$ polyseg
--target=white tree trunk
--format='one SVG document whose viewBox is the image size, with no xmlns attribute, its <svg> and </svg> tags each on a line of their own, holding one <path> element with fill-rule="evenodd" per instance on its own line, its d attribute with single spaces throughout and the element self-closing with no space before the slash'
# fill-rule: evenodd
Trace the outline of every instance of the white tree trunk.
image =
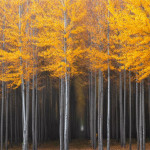
<svg viewBox="0 0 150 150">
<path fill-rule="evenodd" d="M 108 92 L 107 103 L 107 150 L 110 150 L 110 72 L 109 59 L 108 60 L 108 89 L 107 94 Z M 108 23 L 108 30 L 107 34 L 108 46 L 107 50 L 109 56 L 110 55 L 109 52 L 109 43 L 110 45 L 109 41 L 110 43 L 109 38 L 109 20 Z M 109 17 L 110 14 L 109 13 L 111 12 L 108 11 L 108 19 Z M 109 5 L 109 0 L 108 1 L 108 7 Z"/>
</svg>

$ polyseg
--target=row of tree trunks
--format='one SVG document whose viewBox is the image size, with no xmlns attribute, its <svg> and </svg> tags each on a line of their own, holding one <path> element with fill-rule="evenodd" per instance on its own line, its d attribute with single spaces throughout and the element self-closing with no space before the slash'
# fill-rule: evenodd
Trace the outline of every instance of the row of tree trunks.
<svg viewBox="0 0 150 150">
<path fill-rule="evenodd" d="M 129 73 L 129 86 L 129 104 L 129 109 L 127 109 L 127 114 L 129 114 L 129 127 L 127 123 L 127 128 L 129 132 L 129 134 L 127 134 L 127 139 L 131 135 L 132 135 L 134 139 L 136 133 L 137 139 L 137 148 L 138 150 L 138 146 L 140 150 L 142 144 L 142 149 L 145 149 L 145 139 L 146 135 L 145 122 L 147 123 L 149 122 L 145 120 L 145 110 L 145 104 L 148 103 L 148 89 L 143 89 L 147 87 L 147 84 L 144 85 L 144 80 L 140 83 L 135 83 L 135 87 L 131 81 L 131 73 Z M 3 105 L 3 116 L 5 117 L 0 117 L 4 120 L 0 122 L 3 123 L 3 129 L 1 133 L 3 133 L 3 144 L 5 141 L 5 147 L 7 150 L 7 146 L 6 143 L 10 143 L 9 146 L 14 142 L 17 143 L 21 142 L 22 138 L 21 139 L 22 133 L 22 125 L 20 121 L 19 121 L 22 116 L 21 116 L 19 112 L 23 109 L 20 107 L 21 101 L 20 103 L 20 98 L 21 94 L 20 93 L 21 89 L 12 90 L 6 89 L 7 85 L 5 83 L 4 90 L 4 104 L 1 103 L 1 109 Z M 36 137 L 38 138 L 40 142 L 45 141 L 50 137 L 49 133 L 51 133 L 55 135 L 56 134 L 50 131 L 47 127 L 50 123 L 50 122 L 52 122 L 47 120 L 48 116 L 49 113 L 43 113 L 48 111 L 47 110 L 46 91 L 48 92 L 49 91 L 49 87 L 47 87 L 47 91 L 45 88 L 40 91 L 40 96 L 42 92 L 43 94 L 41 101 L 42 103 L 39 102 L 35 102 L 35 106 L 36 108 L 38 103 L 39 103 L 40 107 L 37 112 L 41 115 L 35 115 L 38 116 L 38 120 L 42 126 L 38 126 L 36 130 L 38 134 Z M 96 132 L 98 128 L 98 145 L 99 149 L 102 148 L 103 134 L 103 107 L 106 108 L 106 102 L 104 106 L 103 104 L 103 100 L 101 96 L 103 88 L 103 81 L 101 81 L 102 76 L 99 72 L 98 77 L 98 85 L 97 83 L 98 89 L 98 102 L 97 109 L 98 113 L 97 120 L 98 120 L 97 125 Z M 119 111 L 119 103 L 118 98 L 120 94 L 117 92 L 121 91 L 117 89 L 115 90 L 116 89 L 112 90 L 111 97 L 113 98 L 114 93 L 116 94 L 115 100 L 112 100 L 116 102 L 112 102 L 112 107 L 115 108 L 114 116 L 113 117 L 111 113 L 111 119 L 113 119 L 116 125 L 117 125 L 118 125 L 119 120 L 118 115 L 119 117 L 118 109 Z M 57 119 L 55 115 L 57 114 L 57 96 L 55 97 L 54 95 L 58 95 L 56 91 L 55 91 L 53 86 L 53 102 L 50 105 L 51 109 L 52 107 L 54 108 L 51 116 L 55 116 L 53 120 Z M 136 125 L 136 132 L 135 131 L 133 121 L 134 111 L 136 107 Z M 118 138 L 118 129 L 121 126 L 116 126 L 115 129 L 115 134 L 117 140 Z M 135 90 L 135 95 L 132 95 L 133 99 L 130 97 L 131 95 L 130 91 L 132 91 Z M 80 129 L 77 124 L 74 127 L 76 126 L 76 131 L 79 131 Z M 117 82 L 112 82 L 112 86 L 111 88 L 115 86 Z M 45 134 L 45 130 L 41 129 L 46 127 L 47 128 L 47 134 Z M 30 135 L 30 142 L 31 140 L 31 132 L 32 134 L 31 128 L 29 129 Z M 95 74 L 93 73 L 94 74 L 93 79 L 93 83 L 95 84 Z M 93 96 L 95 93 L 95 85 L 93 87 Z M 148 111 L 146 111 L 146 116 L 150 116 L 149 115 Z M 110 132 L 113 133 L 113 124 Z M 35 85 L 35 93 L 38 91 Z M 70 123 L 74 125 L 75 120 Z M 148 109 L 148 106 L 146 106 L 146 110 L 149 110 Z M 73 112 L 77 109 L 74 107 Z M 134 100 L 133 98 L 135 98 L 135 106 L 134 104 Z M 79 122 L 78 117 L 76 121 L 77 122 Z M 35 100 L 38 96 L 35 95 Z M 62 133 L 64 128 L 65 127 L 62 127 Z M 27 84 L 26 85 L 26 89 L 28 89 Z M 31 125 L 32 121 L 28 123 Z M 44 121 L 46 125 L 42 124 Z M 113 136 L 113 134 L 111 134 L 111 139 Z M 76 134 L 75 137 L 80 135 Z M 62 90 L 66 90 L 63 87 Z M 132 123 L 132 126 L 130 126 L 130 123 Z M 64 134 L 62 134 L 63 136 L 62 137 L 64 138 Z M 36 76 L 35 78 L 35 83 L 36 81 Z M 95 99 L 94 97 L 93 101 L 93 103 Z M 132 116 L 131 118 L 130 120 L 130 115 Z M 64 92 L 61 93 L 64 95 Z M 32 109 L 29 106 L 30 110 Z M 59 111 L 60 115 L 62 114 Z M 107 114 L 104 111 L 105 115 Z M 17 95 L 14 93 L 18 93 Z M 43 139 L 42 141 L 42 137 L 43 135 Z M 73 128 L 71 124 L 72 129 Z M 94 129 L 93 132 L 95 132 Z M 146 81 L 148 80 L 147 78 Z M 9 107 L 10 109 L 7 108 Z M 148 138 L 148 133 L 147 136 Z"/>
</svg>

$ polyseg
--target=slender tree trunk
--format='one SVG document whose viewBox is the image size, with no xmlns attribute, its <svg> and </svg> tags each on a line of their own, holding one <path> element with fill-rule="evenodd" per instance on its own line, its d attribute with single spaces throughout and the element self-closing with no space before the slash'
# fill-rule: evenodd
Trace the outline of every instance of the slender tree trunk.
<svg viewBox="0 0 150 150">
<path fill-rule="evenodd" d="M 68 106 L 69 107 L 68 110 L 68 144 L 69 146 L 69 142 L 71 138 L 69 137 L 70 135 L 70 74 L 68 72 L 68 85 L 67 83 L 68 90 L 68 94 L 67 95 L 69 103 Z"/>
<path fill-rule="evenodd" d="M 69 93 L 68 88 L 68 76 L 66 72 L 65 77 L 65 113 L 64 117 L 65 115 L 64 122 L 64 150 L 68 150 L 68 145 L 69 147 L 68 143 L 69 144 L 68 142 L 69 138 L 68 140 L 69 130 L 69 102 L 68 91 Z"/>
<path fill-rule="evenodd" d="M 116 85 L 116 140 L 119 141 L 119 137 L 118 132 L 119 134 L 118 129 L 118 94 L 117 90 L 118 92 L 117 87 Z"/>
<path fill-rule="evenodd" d="M 64 136 L 63 138 L 64 130 L 63 132 L 64 126 L 63 127 L 64 123 L 64 80 L 62 77 L 60 80 L 60 150 L 63 150 L 64 146 L 63 147 L 64 140 Z"/>
<path fill-rule="evenodd" d="M 108 108 L 107 113 L 107 150 L 110 150 L 110 69 L 108 65 L 108 99 L 107 110 Z"/>
<path fill-rule="evenodd" d="M 46 117 L 46 105 L 45 104 L 46 96 L 44 96 L 43 103 L 43 118 L 44 122 L 43 120 L 44 125 L 43 123 L 44 131 L 44 141 L 46 141 L 47 137 L 47 130 L 46 132 L 47 128 Z M 54 102 L 54 107 L 53 107 L 55 111 L 56 106 L 55 108 L 55 100 Z M 44 95 L 47 95 L 45 93 L 47 92 L 44 92 Z M 45 83 L 45 82 L 44 81 L 44 83 Z"/>
<path fill-rule="evenodd" d="M 38 111 L 37 113 L 38 109 L 37 90 L 37 70 L 35 70 L 35 67 L 37 67 L 37 57 L 38 53 L 37 48 L 36 46 L 33 46 L 33 70 L 32 85 L 32 145 L 33 145 L 32 149 L 35 150 L 37 149 L 37 117 L 38 113 L 37 115 Z M 31 29 L 33 30 L 33 38 L 35 35 L 35 28 Z M 28 0 L 27 1 L 28 3 Z M 32 25 L 32 22 L 31 23 Z"/>
<path fill-rule="evenodd" d="M 23 150 L 27 150 L 27 142 L 26 144 L 27 141 L 26 139 L 27 135 L 26 137 L 27 132 L 26 123 L 26 119 L 25 104 L 25 92 L 24 94 L 25 90 L 24 83 L 24 77 L 22 73 L 21 78 L 21 86 L 22 100 L 22 110 L 23 124 L 23 141 L 22 148 Z M 21 4 L 19 4 L 19 34 L 21 34 Z M 22 57 L 20 57 L 20 65 L 22 68 Z M 22 52 L 22 47 L 20 47 L 20 52 Z M 22 42 L 20 38 L 20 44 Z"/>
<path fill-rule="evenodd" d="M 132 110 L 131 105 L 131 73 L 129 70 L 129 149 L 131 150 L 132 149 L 131 140 L 132 136 L 131 138 L 132 132 L 132 119 L 131 114 Z"/>
<path fill-rule="evenodd" d="M 5 123 L 6 127 L 5 138 L 5 149 L 8 150 L 8 92 L 7 85 L 4 86 L 6 86 L 5 89 L 6 93 L 5 93 L 6 107 L 6 125 Z"/>
<path fill-rule="evenodd" d="M 37 145 L 38 141 L 37 143 L 38 135 L 37 131 L 39 131 L 38 128 L 37 124 L 38 118 L 38 102 L 39 104 L 38 99 L 38 85 L 37 76 L 37 72 L 36 70 L 36 74 L 35 77 L 36 81 L 35 84 L 36 82 L 35 90 L 36 94 L 35 101 L 35 117 L 34 126 L 35 124 L 34 131 L 34 135 L 35 133 L 34 137 L 35 143 L 35 147 L 34 145 L 35 150 L 37 150 L 38 143 Z M 37 64 L 37 59 L 36 62 Z"/>
<path fill-rule="evenodd" d="M 99 69 L 98 80 L 98 150 L 101 150 L 102 149 L 100 143 L 100 134 L 101 136 L 100 129 L 100 107 L 101 109 L 100 104 L 100 99 L 101 101 L 100 97 L 101 85 L 101 72 Z"/>
<path fill-rule="evenodd" d="M 140 112 L 139 123 L 139 131 L 140 145 L 140 150 L 142 150 L 142 84 L 140 81 L 140 106 L 139 104 L 140 109 L 139 114 Z"/>
<path fill-rule="evenodd" d="M 17 142 L 17 103 L 16 100 L 17 102 L 16 90 L 15 91 L 15 145 Z"/>
<path fill-rule="evenodd" d="M 93 113 L 93 107 L 94 103 L 92 102 L 94 102 L 93 95 L 93 73 L 91 70 L 90 75 L 90 138 L 92 147 L 94 148 L 94 144 L 93 139 L 94 135 L 93 134 L 93 120 L 94 122 L 93 118 L 94 120 Z"/>
<path fill-rule="evenodd" d="M 26 144 L 27 141 L 26 136 L 27 138 L 26 133 L 27 135 L 26 121 L 25 108 L 25 101 L 24 90 L 25 92 L 24 87 L 24 80 L 22 75 L 22 83 L 21 87 L 23 88 L 21 88 L 22 94 L 22 110 L 23 116 L 22 114 L 23 118 L 23 150 L 27 150 L 27 142 Z"/>
<path fill-rule="evenodd" d="M 35 108 L 34 110 L 35 106 L 35 92 L 34 83 L 35 85 L 34 80 L 34 69 L 33 67 L 33 72 L 32 85 L 32 149 L 35 150 L 35 138 L 34 140 L 35 136 Z"/>
<path fill-rule="evenodd" d="M 1 150 L 3 150 L 3 123 L 4 109 L 4 81 L 2 81 L 2 97 L 1 110 Z"/>
<path fill-rule="evenodd" d="M 137 150 L 139 150 L 139 108 L 138 95 L 138 83 L 136 79 L 136 125 L 137 139 Z"/>
<path fill-rule="evenodd" d="M 70 78 L 68 72 L 67 74 L 68 69 L 66 67 L 65 78 L 65 104 L 64 108 L 65 106 L 64 117 L 64 150 L 68 150 L 69 146 L 69 136 L 68 138 L 69 134 L 69 105 L 70 107 L 69 100 L 69 82 Z M 67 21 L 67 12 L 65 9 L 64 16 L 64 32 L 66 35 Z M 64 53 L 66 53 L 67 49 L 67 42 L 65 37 L 64 39 Z M 65 57 L 65 59 L 65 64 L 67 61 Z"/>
<path fill-rule="evenodd" d="M 2 96 L 1 111 L 1 150 L 3 150 L 3 123 L 4 109 L 4 87 L 5 85 L 3 80 L 4 74 L 4 63 L 2 59 Z M 4 32 L 5 26 L 5 17 L 4 15 L 3 26 L 3 50 L 5 50 L 5 36 Z"/>
<path fill-rule="evenodd" d="M 119 73 L 120 81 L 120 89 L 119 87 L 120 91 L 120 138 L 121 146 L 123 146 L 123 116 L 122 103 L 122 72 Z"/>
<path fill-rule="evenodd" d="M 89 117 L 89 138 L 91 141 L 91 71 L 89 71 L 89 80 L 88 78 L 89 83 L 88 94 L 89 92 L 88 103 L 89 101 L 88 106 L 90 107 L 88 107 L 89 109 L 88 113 Z"/>
<path fill-rule="evenodd" d="M 142 127 L 143 132 L 142 130 L 143 136 L 143 150 L 145 150 L 145 111 L 144 100 L 145 102 L 144 97 L 144 80 L 142 80 L 142 122 L 143 126 L 142 124 L 143 128 Z"/>
<path fill-rule="evenodd" d="M 42 94 L 41 107 L 41 142 L 45 141 L 44 140 L 44 118 L 43 120 L 44 116 L 44 109 L 43 111 L 44 107 L 43 104 L 44 106 L 44 87 L 42 90 Z M 52 115 L 53 115 L 53 114 L 52 113 Z"/>
<path fill-rule="evenodd" d="M 125 148 L 126 142 L 126 71 L 124 68 L 124 120 L 123 125 L 124 129 L 123 127 L 124 131 L 123 133 L 124 133 L 123 137 L 124 136 L 123 144 Z"/>
<path fill-rule="evenodd" d="M 95 83 L 94 88 L 94 98 L 93 105 L 94 103 L 93 110 L 93 145 L 95 150 L 96 148 L 96 70 L 95 72 L 95 78 L 94 76 L 95 80 L 95 81 L 94 85 Z"/>
<path fill-rule="evenodd" d="M 25 126 L 26 130 L 26 135 L 25 133 L 26 138 L 25 136 L 26 142 L 26 149 L 28 149 L 28 129 L 29 115 L 29 92 L 30 86 L 29 88 L 30 84 L 29 81 L 30 83 L 29 79 L 28 66 L 28 64 L 29 66 L 28 61 L 26 61 L 26 72 L 27 76 L 26 87 L 26 103 L 25 110 L 26 108 L 25 113 L 26 113 L 25 116 L 26 117 L 25 120 L 26 120 L 25 124 L 26 128 Z M 26 35 L 29 36 L 29 22 L 27 19 Z M 27 14 L 29 10 L 28 9 L 29 5 L 29 1 L 27 0 Z M 28 52 L 30 53 L 29 50 Z"/>
<path fill-rule="evenodd" d="M 26 84 L 26 140 L 27 150 L 28 148 L 28 129 L 29 115 L 29 81 L 27 81 Z"/>
<path fill-rule="evenodd" d="M 99 69 L 99 73 L 98 88 L 98 150 L 103 150 L 103 75 L 101 71 Z"/>
<path fill-rule="evenodd" d="M 10 122 L 10 145 L 12 148 L 13 136 L 13 130 L 12 126 L 13 120 L 13 113 L 14 115 L 13 110 L 12 108 L 14 107 L 13 102 L 13 97 L 12 99 L 13 95 L 12 96 L 13 92 L 12 94 L 13 91 L 10 91 L 10 101 L 9 106 L 10 112 L 9 110 Z"/>
<path fill-rule="evenodd" d="M 109 61 L 109 57 L 108 60 L 108 93 L 107 91 L 108 95 L 107 100 L 108 98 L 107 107 L 107 150 L 110 150 L 110 70 Z M 110 45 L 109 41 L 110 43 L 109 38 L 109 20 L 108 23 L 108 31 L 107 36 L 108 44 L 108 48 L 107 49 L 108 55 L 110 55 L 109 52 L 109 45 Z M 109 10 L 108 12 L 108 19 L 109 17 Z M 109 5 L 109 0 L 108 1 L 108 7 Z"/>
<path fill-rule="evenodd" d="M 115 91 L 113 87 L 114 87 L 114 81 L 112 84 L 112 88 L 111 92 L 112 90 L 111 95 L 112 99 L 111 108 L 111 127 L 112 127 L 111 131 L 112 135 L 111 138 L 114 139 L 115 137 L 115 109 L 114 109 L 116 104 L 114 103 L 116 103 L 115 99 L 114 94 Z"/>
</svg>

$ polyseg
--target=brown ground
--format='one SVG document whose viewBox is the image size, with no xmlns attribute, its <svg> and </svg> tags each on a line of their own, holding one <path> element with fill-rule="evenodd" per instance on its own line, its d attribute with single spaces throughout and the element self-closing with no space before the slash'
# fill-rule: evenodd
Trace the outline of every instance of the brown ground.
<svg viewBox="0 0 150 150">
<path fill-rule="evenodd" d="M 69 147 L 70 150 L 93 150 L 90 145 L 90 141 L 82 140 L 72 140 L 74 141 L 70 142 Z M 58 141 L 54 141 L 52 142 L 51 140 L 51 142 L 43 144 L 38 146 L 38 150 L 59 150 L 59 143 Z M 126 148 L 121 148 L 121 145 L 120 147 L 119 143 L 116 142 L 111 140 L 111 145 L 110 149 L 113 150 L 129 150 L 129 146 L 127 142 Z M 9 148 L 9 150 L 21 150 L 21 146 L 14 146 L 13 148 Z M 133 141 L 132 148 L 132 150 L 137 150 L 137 148 L 136 141 Z M 146 145 L 146 150 L 150 149 L 150 142 L 147 142 Z M 104 141 L 104 150 L 106 150 L 106 141 Z M 30 150 L 32 150 L 31 146 L 30 145 Z"/>
</svg>

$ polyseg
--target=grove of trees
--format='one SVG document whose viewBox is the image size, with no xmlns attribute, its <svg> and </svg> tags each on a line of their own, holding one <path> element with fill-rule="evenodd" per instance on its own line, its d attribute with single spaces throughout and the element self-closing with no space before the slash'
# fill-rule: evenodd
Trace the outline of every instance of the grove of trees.
<svg viewBox="0 0 150 150">
<path fill-rule="evenodd" d="M 27 150 L 31 144 L 33 150 L 38 149 L 38 145 L 48 141 L 59 140 L 60 146 L 60 150 L 69 150 L 69 142 L 73 139 L 89 139 L 93 149 L 103 150 L 103 139 L 107 139 L 107 150 L 110 150 L 111 143 L 111 139 L 116 139 L 124 148 L 128 142 L 130 150 L 132 149 L 132 138 L 136 139 L 137 143 L 137 149 L 145 150 L 145 139 L 150 137 L 150 48 L 150 0 L 0 0 L 0 90 L 0 113 L 0 138 L 1 150 L 6 149 L 22 142 L 22 149 Z"/>
</svg>

